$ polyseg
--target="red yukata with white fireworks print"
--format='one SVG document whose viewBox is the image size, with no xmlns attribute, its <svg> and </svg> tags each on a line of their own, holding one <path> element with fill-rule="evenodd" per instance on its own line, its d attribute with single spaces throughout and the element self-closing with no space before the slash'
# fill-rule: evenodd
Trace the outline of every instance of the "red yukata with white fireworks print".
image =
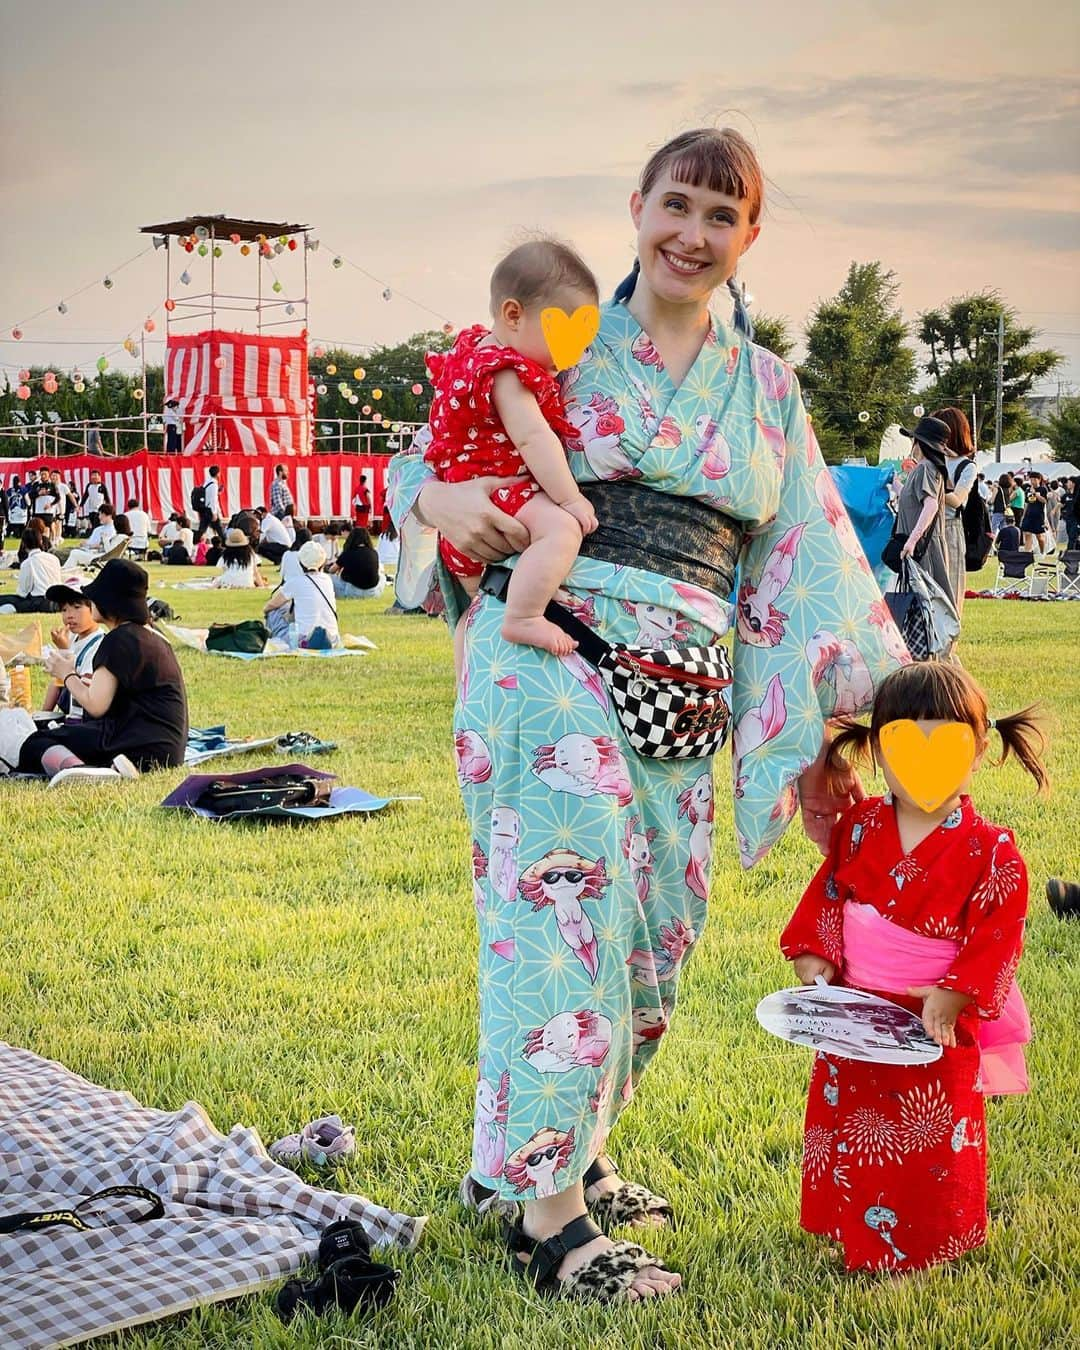
<svg viewBox="0 0 1080 1350">
<path fill-rule="evenodd" d="M 502 370 L 513 370 L 522 384 L 534 397 L 548 425 L 564 442 L 578 434 L 567 420 L 559 385 L 551 373 L 512 348 L 497 345 L 479 346 L 490 330 L 479 324 L 463 330 L 447 354 L 428 353 L 425 361 L 435 389 L 430 416 L 432 440 L 424 456 L 442 482 L 459 482 L 489 475 L 511 477 L 530 473 L 502 424 L 493 399 L 494 376 Z M 542 489 L 536 481 L 528 476 L 522 483 L 494 490 L 490 500 L 507 514 L 514 515 Z M 447 539 L 439 538 L 440 555 L 448 569 L 456 576 L 480 576 L 484 566 L 461 553 Z"/>
<path fill-rule="evenodd" d="M 973 1000 L 956 1019 L 957 1046 L 929 1065 L 877 1065 L 818 1052 L 811 1074 L 804 1134 L 801 1223 L 805 1229 L 842 1242 L 847 1269 L 908 1271 L 955 1258 L 985 1242 L 987 1223 L 987 1146 L 978 1039 L 981 1020 L 999 1018 L 1012 984 L 1021 952 L 1027 900 L 1027 873 L 1010 831 L 979 818 L 966 795 L 958 808 L 908 855 L 902 850 L 891 797 L 869 799 L 852 807 L 835 827 L 829 853 L 781 937 L 781 950 L 790 959 L 810 953 L 837 965 L 844 984 L 844 904 L 871 906 L 881 917 L 914 935 L 956 943 L 957 953 L 939 986 L 969 994 Z M 919 1014 L 922 1001 L 888 990 L 871 989 Z"/>
</svg>

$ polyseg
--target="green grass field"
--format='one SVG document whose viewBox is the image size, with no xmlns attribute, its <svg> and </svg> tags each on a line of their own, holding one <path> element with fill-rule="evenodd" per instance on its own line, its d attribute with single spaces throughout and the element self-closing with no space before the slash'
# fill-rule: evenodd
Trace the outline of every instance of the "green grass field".
<svg viewBox="0 0 1080 1350">
<path fill-rule="evenodd" d="M 452 685 L 449 639 L 439 622 L 383 616 L 384 601 L 341 603 L 342 628 L 375 640 L 379 651 L 358 660 L 235 662 L 182 650 L 193 724 L 225 723 L 238 735 L 306 728 L 341 744 L 320 766 L 376 793 L 423 795 L 370 819 L 348 817 L 309 828 L 216 825 L 156 809 L 183 771 L 145 776 L 138 784 L 45 791 L 23 782 L 1 787 L 5 895 L 0 907 L 0 1036 L 163 1109 L 198 1098 L 221 1129 L 247 1122 L 269 1141 L 330 1110 L 358 1124 L 358 1156 L 327 1183 L 432 1219 L 418 1251 L 387 1258 L 404 1269 L 396 1300 L 372 1321 L 330 1319 L 282 1329 L 265 1293 L 116 1337 L 123 1347 L 417 1346 L 448 1347 L 835 1347 L 1063 1347 L 1080 1343 L 1076 1296 L 1080 1145 L 1077 1123 L 1080 924 L 1055 920 L 1042 897 L 1046 875 L 1080 876 L 1079 605 L 968 602 L 962 658 L 989 691 L 992 715 L 1041 699 L 1051 717 L 1053 794 L 1045 803 L 1016 766 L 980 771 L 974 796 L 982 813 L 1014 828 L 1032 874 L 1031 919 L 1021 978 L 1035 1024 L 1031 1096 L 990 1106 L 992 1239 L 957 1265 L 902 1279 L 848 1277 L 796 1223 L 801 1120 L 809 1054 L 770 1039 L 754 1023 L 754 1002 L 789 979 L 776 936 L 817 863 L 798 827 L 750 874 L 737 868 L 727 793 L 719 792 L 711 921 L 685 978 L 673 1033 L 611 1144 L 623 1171 L 671 1197 L 682 1221 L 649 1244 L 685 1278 L 681 1294 L 660 1304 L 591 1310 L 540 1301 L 504 1269 L 496 1230 L 477 1226 L 458 1206 L 455 1187 L 468 1161 L 474 1078 L 474 922 L 466 833 L 449 749 Z M 259 593 L 156 590 L 192 625 L 257 614 Z M 215 761 L 224 771 L 252 767 L 255 757 Z M 26 619 L 8 615 L 0 631 L 14 632 Z M 46 677 L 34 670 L 36 700 Z"/>
</svg>

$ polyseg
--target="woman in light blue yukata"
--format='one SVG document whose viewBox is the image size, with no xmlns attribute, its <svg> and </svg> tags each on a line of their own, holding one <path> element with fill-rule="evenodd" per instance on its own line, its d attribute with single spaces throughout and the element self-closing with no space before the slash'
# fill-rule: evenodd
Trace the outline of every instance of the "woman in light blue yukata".
<svg viewBox="0 0 1080 1350">
<path fill-rule="evenodd" d="M 566 580 L 567 606 L 610 641 L 659 647 L 676 642 L 714 643 L 735 623 L 732 747 L 736 830 L 744 867 L 761 860 L 801 806 L 806 831 L 824 852 L 833 822 L 862 789 L 854 777 L 844 797 L 828 796 L 821 769 L 828 718 L 869 708 L 876 683 L 908 658 L 823 461 L 790 367 L 748 339 L 740 307 L 734 325 L 708 310 L 759 233 L 764 181 L 754 152 L 735 131 L 701 130 L 679 135 L 652 156 L 630 201 L 639 260 L 612 302 L 602 306 L 599 335 L 562 384 L 567 414 L 578 435 L 567 445 L 571 466 L 601 521 Z M 630 748 L 595 670 L 576 654 L 560 657 L 501 638 L 502 603 L 483 589 L 469 611 L 466 656 L 454 719 L 459 781 L 471 827 L 474 891 L 479 920 L 480 1045 L 472 1169 L 461 1190 L 466 1203 L 483 1209 L 523 1200 L 523 1221 L 506 1227 L 513 1258 L 541 1289 L 582 1298 L 643 1298 L 671 1293 L 681 1279 L 634 1243 L 611 1241 L 587 1216 L 646 1229 L 667 1222 L 672 1208 L 644 1186 L 621 1182 L 605 1154 L 607 1137 L 672 1021 L 680 970 L 704 929 L 712 848 L 713 786 L 710 760 L 642 758 Z M 528 542 L 523 527 L 489 500 L 500 479 L 440 484 L 419 455 L 397 457 L 390 471 L 391 509 L 398 524 L 411 512 L 473 558 L 495 564 Z M 729 601 L 736 561 L 741 575 L 734 615 Z M 448 593 L 451 620 L 463 606 Z"/>
</svg>

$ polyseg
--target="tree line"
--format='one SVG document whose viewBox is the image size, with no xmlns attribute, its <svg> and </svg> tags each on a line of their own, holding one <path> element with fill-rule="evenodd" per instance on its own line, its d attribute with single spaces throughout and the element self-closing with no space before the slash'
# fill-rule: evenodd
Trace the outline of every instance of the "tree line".
<svg viewBox="0 0 1080 1350">
<path fill-rule="evenodd" d="M 994 444 L 998 316 L 1004 316 L 1003 440 L 1007 442 L 1039 435 L 1048 439 L 1061 460 L 1080 456 L 1080 398 L 1065 398 L 1047 424 L 1036 422 L 1024 401 L 1035 384 L 1063 364 L 1062 353 L 1036 345 L 1038 337 L 992 289 L 964 296 L 921 314 L 911 327 L 899 309 L 897 276 L 876 261 L 852 264 L 840 292 L 816 305 L 803 333 L 806 356 L 795 367 L 827 462 L 859 455 L 875 463 L 882 433 L 889 424 L 911 425 L 914 407 L 959 406 L 971 416 L 973 395 L 978 447 L 991 449 Z M 425 352 L 448 350 L 454 335 L 434 330 L 418 332 L 400 344 L 378 346 L 364 353 L 332 348 L 309 358 L 309 374 L 318 391 L 316 421 L 371 421 L 377 412 L 385 423 L 427 421 L 432 393 L 424 361 Z M 86 380 L 84 393 L 76 393 L 69 375 L 59 374 L 57 393 L 45 394 L 41 383 L 46 367 L 31 369 L 31 398 L 20 402 L 9 377 L 0 393 L 0 426 L 23 421 L 29 426 L 25 449 L 32 450 L 32 427 L 39 422 L 142 416 L 141 374 L 107 371 Z M 786 318 L 754 313 L 755 340 L 787 361 L 797 343 Z M 146 370 L 146 411 L 157 416 L 164 405 L 164 372 L 156 365 Z M 925 350 L 921 361 L 911 340 L 914 336 Z"/>
</svg>

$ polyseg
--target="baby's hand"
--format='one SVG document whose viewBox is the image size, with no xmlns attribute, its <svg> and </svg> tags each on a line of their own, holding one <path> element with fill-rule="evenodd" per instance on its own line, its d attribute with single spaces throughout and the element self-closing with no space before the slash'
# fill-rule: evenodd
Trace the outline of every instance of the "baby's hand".
<svg viewBox="0 0 1080 1350">
<path fill-rule="evenodd" d="M 804 954 L 794 958 L 792 963 L 797 977 L 802 985 L 813 985 L 818 976 L 822 976 L 826 981 L 831 983 L 837 972 L 836 966 L 820 957 L 810 954 Z"/>
<path fill-rule="evenodd" d="M 561 504 L 563 509 L 570 513 L 577 521 L 582 531 L 583 536 L 590 534 L 597 528 L 597 519 L 593 507 L 583 495 L 579 496 Z"/>
<path fill-rule="evenodd" d="M 956 1047 L 955 1029 L 956 1020 L 960 1013 L 972 1000 L 968 995 L 934 986 L 908 988 L 909 997 L 923 997 L 922 1021 L 927 1034 L 939 1045 L 945 1047 Z"/>
</svg>

